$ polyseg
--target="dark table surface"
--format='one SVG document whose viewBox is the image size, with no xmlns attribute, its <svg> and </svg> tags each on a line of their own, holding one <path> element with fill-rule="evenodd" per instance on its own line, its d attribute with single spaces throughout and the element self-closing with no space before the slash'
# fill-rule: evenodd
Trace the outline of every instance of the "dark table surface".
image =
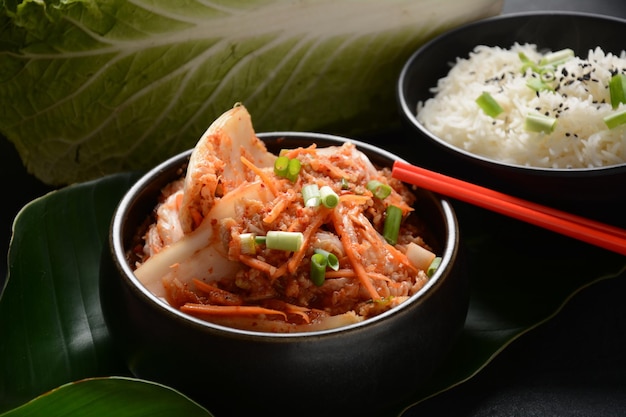
<svg viewBox="0 0 626 417">
<path fill-rule="evenodd" d="M 415 406 L 405 413 L 406 417 L 449 416 L 467 417 L 490 416 L 626 416 L 626 301 L 626 280 L 613 279 L 598 283 L 576 295 L 556 317 L 515 341 L 473 378 L 457 387 Z M 20 176 L 21 183 L 29 185 L 28 190 L 4 200 L 0 211 L 1 234 L 10 235 L 12 219 L 24 204 L 48 191 L 48 187 L 29 177 L 22 166 L 12 145 L 2 138 L 0 142 L 1 165 L 0 171 L 5 179 Z M 589 12 L 626 18 L 626 0 L 504 0 L 503 14 L 522 11 L 561 10 Z M 10 240 L 6 238 L 0 242 L 0 252 L 6 254 Z M 0 264 L 3 284 L 6 270 L 6 258 L 4 254 Z"/>
</svg>

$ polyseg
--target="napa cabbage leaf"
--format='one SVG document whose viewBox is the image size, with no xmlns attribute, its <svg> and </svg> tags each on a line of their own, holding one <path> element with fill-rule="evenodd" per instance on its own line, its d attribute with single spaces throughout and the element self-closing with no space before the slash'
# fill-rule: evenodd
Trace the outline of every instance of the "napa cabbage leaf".
<svg viewBox="0 0 626 417">
<path fill-rule="evenodd" d="M 192 147 L 210 122 L 236 102 L 243 102 L 255 117 L 254 123 L 258 131 L 308 130 L 348 135 L 377 131 L 398 123 L 395 99 L 395 80 L 403 63 L 418 46 L 440 32 L 466 22 L 499 13 L 502 0 L 254 0 L 6 0 L 0 3 L 0 133 L 13 143 L 28 171 L 47 184 L 58 185 L 87 180 L 118 171 L 145 169 L 182 150 Z"/>
</svg>

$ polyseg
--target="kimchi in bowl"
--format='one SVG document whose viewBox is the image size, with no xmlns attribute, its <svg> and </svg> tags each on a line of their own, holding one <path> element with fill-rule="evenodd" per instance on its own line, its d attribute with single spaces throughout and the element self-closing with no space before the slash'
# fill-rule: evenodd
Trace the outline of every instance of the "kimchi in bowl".
<svg viewBox="0 0 626 417">
<path fill-rule="evenodd" d="M 137 246 L 138 231 L 144 230 L 165 186 L 184 176 L 192 150 L 173 157 L 145 174 L 124 196 L 114 214 L 101 265 L 101 304 L 109 331 L 134 376 L 164 384 L 181 391 L 220 417 L 258 414 L 285 415 L 379 415 L 400 410 L 443 361 L 464 323 L 468 305 L 468 287 L 462 264 L 458 223 L 453 209 L 445 199 L 422 189 L 413 190 L 416 199 L 413 213 L 425 227 L 424 238 L 441 260 L 440 265 L 420 289 L 398 305 L 371 317 L 343 325 L 307 331 L 277 332 L 234 327 L 209 321 L 182 311 L 148 289 L 135 275 L 134 262 L 129 256 Z M 352 143 L 377 167 L 390 167 L 399 157 L 366 143 L 340 137 L 312 133 L 276 132 L 258 135 L 269 151 L 277 154 L 282 150 L 315 145 L 319 148 Z"/>
</svg>

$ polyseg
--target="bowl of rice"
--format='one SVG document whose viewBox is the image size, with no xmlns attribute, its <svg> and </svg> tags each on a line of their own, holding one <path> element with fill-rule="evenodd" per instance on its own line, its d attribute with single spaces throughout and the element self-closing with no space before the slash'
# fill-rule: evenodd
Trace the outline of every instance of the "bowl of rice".
<svg viewBox="0 0 626 417">
<path fill-rule="evenodd" d="M 432 149 L 443 154 L 441 170 L 454 169 L 487 186 L 527 198 L 550 203 L 610 202 L 626 200 L 621 184 L 626 180 L 626 53 L 622 35 L 626 30 L 626 20 L 606 16 L 571 12 L 532 12 L 497 16 L 472 23 L 443 34 L 424 45 L 409 58 L 399 77 L 397 94 L 401 111 L 410 127 L 418 132 L 420 141 L 433 144 Z"/>
</svg>

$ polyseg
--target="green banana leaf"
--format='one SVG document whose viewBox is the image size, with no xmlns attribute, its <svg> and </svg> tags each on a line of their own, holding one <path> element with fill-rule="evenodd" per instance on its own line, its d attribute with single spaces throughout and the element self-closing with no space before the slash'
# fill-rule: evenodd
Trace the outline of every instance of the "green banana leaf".
<svg viewBox="0 0 626 417">
<path fill-rule="evenodd" d="M 117 396 L 128 384 L 140 391 L 148 391 L 145 396 L 116 398 L 116 412 L 130 411 L 140 403 L 150 405 L 159 394 L 151 390 L 160 388 L 147 382 L 125 378 L 105 378 L 111 376 L 131 377 L 112 345 L 100 311 L 98 288 L 99 257 L 114 209 L 123 194 L 137 178 L 139 174 L 125 173 L 67 187 L 34 200 L 23 208 L 16 218 L 8 258 L 9 273 L 0 301 L 0 412 L 18 415 L 29 407 L 58 407 L 63 410 L 82 389 L 91 390 L 90 384 L 108 384 L 106 395 Z M 626 261 L 624 257 L 467 205 L 455 202 L 467 255 L 467 266 L 472 288 L 469 312 L 464 330 L 443 365 L 426 385 L 415 389 L 414 404 L 471 378 L 512 341 L 554 316 L 573 295 L 597 281 L 626 275 Z M 185 396 L 174 392 L 166 398 L 184 414 L 194 406 Z M 92 415 L 110 415 L 105 408 Z"/>
<path fill-rule="evenodd" d="M 53 415 L 57 417 L 85 417 L 85 410 L 89 410 L 90 415 L 114 415 L 118 417 L 133 417 L 137 416 L 166 417 L 174 416 L 197 417 L 211 417 L 210 413 L 203 408 L 186 397 L 168 387 L 152 382 L 136 380 L 129 378 L 112 377 L 108 378 L 92 378 L 64 385 L 22 406 L 3 414 L 2 417 L 31 417 L 37 415 Z"/>
</svg>

